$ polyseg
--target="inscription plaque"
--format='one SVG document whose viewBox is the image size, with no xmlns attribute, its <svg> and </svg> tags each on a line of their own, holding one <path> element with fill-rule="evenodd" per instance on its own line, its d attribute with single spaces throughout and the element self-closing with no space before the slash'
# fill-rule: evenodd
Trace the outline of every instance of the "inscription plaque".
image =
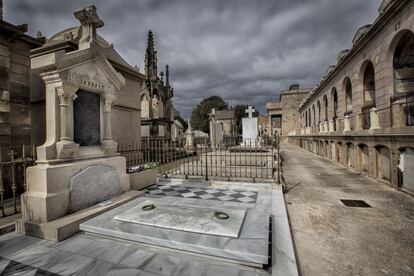
<svg viewBox="0 0 414 276">
<path fill-rule="evenodd" d="M 74 102 L 74 141 L 81 146 L 95 146 L 100 145 L 100 95 L 95 93 L 84 91 L 79 91 L 75 94 L 78 96 Z"/>
</svg>

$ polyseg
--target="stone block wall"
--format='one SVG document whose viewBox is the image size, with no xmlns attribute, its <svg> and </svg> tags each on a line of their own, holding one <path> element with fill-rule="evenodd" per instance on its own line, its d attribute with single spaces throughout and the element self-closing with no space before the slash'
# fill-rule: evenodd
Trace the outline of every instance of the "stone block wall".
<svg viewBox="0 0 414 276">
<path fill-rule="evenodd" d="M 41 42 L 25 35 L 19 28 L 8 23 L 0 20 L 0 116 L 0 156 L 1 160 L 9 160 L 7 152 L 10 147 L 14 147 L 18 151 L 23 144 L 29 145 L 32 143 L 31 138 L 31 119 L 30 96 L 30 50 L 34 47 L 41 45 Z"/>
</svg>

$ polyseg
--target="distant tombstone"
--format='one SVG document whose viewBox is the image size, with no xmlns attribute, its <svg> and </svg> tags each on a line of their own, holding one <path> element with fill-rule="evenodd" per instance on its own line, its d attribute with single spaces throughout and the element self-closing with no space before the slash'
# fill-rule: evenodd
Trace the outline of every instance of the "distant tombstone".
<svg viewBox="0 0 414 276">
<path fill-rule="evenodd" d="M 100 135 L 100 95 L 96 93 L 88 92 L 82 90 L 77 92 L 77 96 L 74 102 L 74 141 L 81 146 L 95 146 L 100 145 L 101 138 Z"/>
<path fill-rule="evenodd" d="M 255 111 L 250 105 L 249 108 L 244 112 L 248 113 L 248 118 L 243 118 L 242 121 L 242 131 L 243 141 L 247 142 L 256 140 L 259 136 L 258 125 L 258 119 L 257 117 L 253 118 L 253 112 L 255 112 Z"/>
<path fill-rule="evenodd" d="M 214 108 L 213 108 L 210 114 L 210 141 L 212 146 L 217 146 L 223 143 L 223 125 L 219 123 L 216 123 L 215 118 L 216 112 Z"/>
</svg>

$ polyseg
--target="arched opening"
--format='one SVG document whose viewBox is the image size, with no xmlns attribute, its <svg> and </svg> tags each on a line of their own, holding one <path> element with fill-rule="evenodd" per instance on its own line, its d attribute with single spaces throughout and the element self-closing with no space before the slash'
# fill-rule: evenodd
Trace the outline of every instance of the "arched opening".
<svg viewBox="0 0 414 276">
<path fill-rule="evenodd" d="M 414 125 L 414 52 L 414 34 L 410 31 L 406 31 L 402 36 L 396 45 L 393 58 L 394 92 L 394 100 L 398 101 L 402 104 L 404 117 L 403 120 L 404 125 L 409 126 Z"/>
<path fill-rule="evenodd" d="M 383 180 L 390 181 L 391 177 L 391 162 L 390 151 L 388 147 L 383 146 L 379 146 L 375 148 L 377 152 L 376 159 L 376 177 Z"/>
<path fill-rule="evenodd" d="M 360 144 L 359 147 L 359 163 L 360 161 L 359 167 L 362 171 L 369 172 L 370 165 L 369 156 L 369 150 L 368 146 L 364 144 Z"/>
<path fill-rule="evenodd" d="M 346 163 L 348 167 L 356 168 L 355 167 L 354 163 L 355 161 L 355 156 L 354 145 L 351 143 L 347 143 L 346 148 L 347 152 L 346 153 Z"/>
<path fill-rule="evenodd" d="M 375 74 L 374 67 L 371 61 L 368 61 L 365 67 L 363 78 L 363 105 L 362 109 L 363 117 L 363 123 L 362 125 L 364 129 L 369 129 L 371 125 L 370 116 L 370 110 L 376 106 L 375 97 Z"/>
<path fill-rule="evenodd" d="M 312 108 L 313 122 L 313 126 L 316 126 L 316 120 L 317 122 L 316 116 L 315 105 L 313 105 Z"/>
<path fill-rule="evenodd" d="M 332 118 L 333 122 L 333 130 L 336 131 L 337 129 L 336 120 L 337 122 L 338 114 L 338 95 L 336 88 L 333 88 L 331 92 L 331 96 L 333 107 L 333 114 Z"/>
<path fill-rule="evenodd" d="M 306 110 L 305 112 L 305 127 L 309 126 L 308 125 L 308 115 Z"/>
<path fill-rule="evenodd" d="M 409 147 L 405 147 L 400 149 L 400 152 L 398 168 L 398 183 L 400 188 L 407 190 L 411 192 L 414 192 L 414 148 Z"/>
<path fill-rule="evenodd" d="M 329 158 L 329 151 L 330 153 L 329 145 L 329 141 L 325 141 L 324 152 L 324 156 L 327 158 Z"/>
<path fill-rule="evenodd" d="M 324 110 L 324 121 L 327 121 L 328 119 L 328 101 L 326 96 L 325 94 L 323 98 Z"/>
<path fill-rule="evenodd" d="M 345 96 L 345 100 L 346 108 L 345 115 L 347 115 L 352 114 L 353 110 L 353 106 L 352 91 L 352 85 L 351 81 L 349 77 L 346 77 L 345 82 L 344 80 Z"/>
<path fill-rule="evenodd" d="M 310 108 L 308 108 L 308 117 L 309 123 L 308 121 L 308 126 L 312 126 L 312 116 Z"/>
<path fill-rule="evenodd" d="M 317 116 L 318 120 L 318 125 L 321 121 L 321 107 L 319 99 L 317 102 L 317 106 L 318 118 Z"/>
</svg>

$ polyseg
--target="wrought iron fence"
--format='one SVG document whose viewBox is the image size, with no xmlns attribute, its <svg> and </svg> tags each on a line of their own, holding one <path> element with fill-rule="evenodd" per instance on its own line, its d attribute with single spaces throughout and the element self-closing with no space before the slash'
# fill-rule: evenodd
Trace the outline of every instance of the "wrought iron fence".
<svg viewBox="0 0 414 276">
<path fill-rule="evenodd" d="M 35 145 L 23 145 L 21 146 L 15 146 L 6 149 L 6 158 L 0 162 L 0 205 L 1 213 L 4 218 L 7 215 L 5 209 L 5 199 L 12 199 L 13 205 L 13 213 L 18 213 L 17 202 L 17 197 L 26 191 L 27 186 L 26 175 L 26 168 L 35 164 L 36 154 Z"/>
<path fill-rule="evenodd" d="M 211 178 L 229 179 L 249 178 L 254 179 L 269 179 L 276 178 L 280 181 L 278 156 L 279 146 L 279 136 L 275 136 L 270 138 L 258 139 L 253 139 L 242 142 L 238 138 L 232 139 L 227 139 L 221 145 L 217 146 L 211 145 L 206 138 L 203 144 L 199 144 L 193 148 L 186 147 L 184 143 L 176 143 L 163 139 L 143 139 L 140 145 L 137 143 L 131 143 L 119 142 L 119 152 L 127 158 L 127 167 L 156 162 L 158 165 L 158 172 L 166 177 L 174 175 L 186 177 L 195 176 L 202 177 L 207 180 Z"/>
</svg>

